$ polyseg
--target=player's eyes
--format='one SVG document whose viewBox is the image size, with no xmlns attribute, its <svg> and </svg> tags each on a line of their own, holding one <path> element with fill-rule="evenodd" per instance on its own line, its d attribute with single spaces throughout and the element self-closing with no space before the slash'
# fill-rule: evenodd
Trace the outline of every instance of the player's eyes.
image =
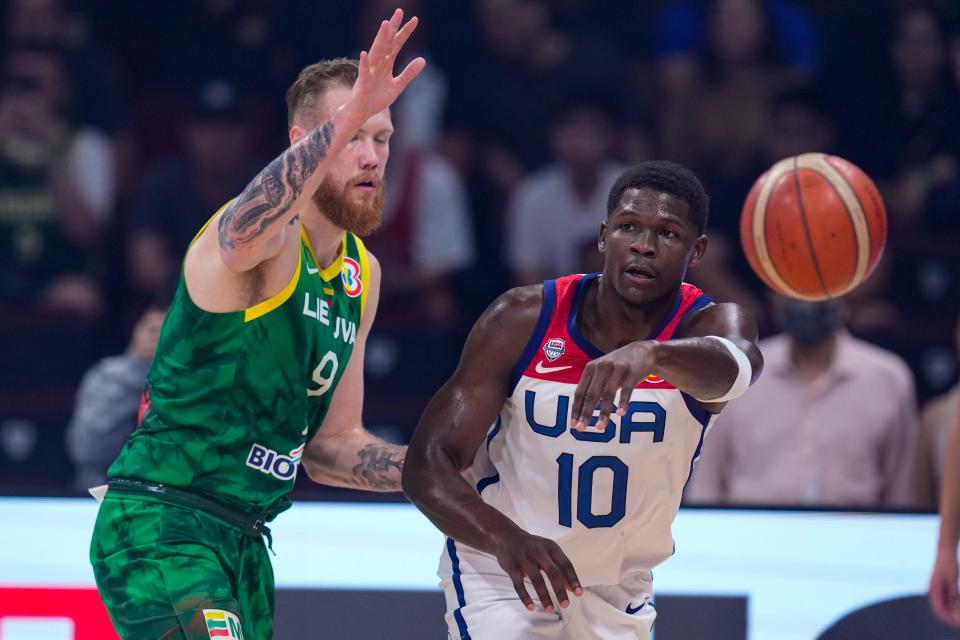
<svg viewBox="0 0 960 640">
<path fill-rule="evenodd" d="M 664 237 L 669 238 L 675 238 L 677 234 L 673 231 L 668 229 L 663 229 L 665 230 L 661 230 L 660 234 Z"/>
<path fill-rule="evenodd" d="M 619 229 L 623 231 L 631 231 L 635 228 L 632 224 L 628 223 L 624 223 L 620 225 L 619 224 Z"/>
</svg>

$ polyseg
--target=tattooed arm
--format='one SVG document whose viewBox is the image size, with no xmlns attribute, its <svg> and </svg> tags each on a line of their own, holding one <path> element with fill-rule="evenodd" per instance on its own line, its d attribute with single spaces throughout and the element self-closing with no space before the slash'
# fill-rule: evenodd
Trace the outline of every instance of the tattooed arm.
<svg viewBox="0 0 960 640">
<path fill-rule="evenodd" d="M 282 244 L 280 231 L 297 213 L 301 196 L 315 192 L 333 159 L 355 132 L 342 109 L 309 134 L 299 140 L 271 162 L 252 180 L 238 198 L 225 209 L 218 219 L 218 239 L 221 258 L 227 267 L 236 272 L 248 271 L 277 252 Z"/>
<path fill-rule="evenodd" d="M 371 253 L 369 279 L 364 281 L 364 286 L 368 287 L 366 309 L 361 320 L 352 355 L 340 381 L 334 390 L 330 408 L 318 432 L 309 443 L 303 455 L 303 466 L 309 477 L 318 483 L 376 491 L 399 491 L 401 474 L 407 447 L 390 444 L 377 438 L 362 427 L 363 383 L 363 365 L 366 341 L 374 319 L 379 300 L 381 269 L 375 257 Z"/>
<path fill-rule="evenodd" d="M 320 438 L 320 433 L 312 440 L 303 458 L 303 465 L 311 479 L 318 483 L 340 487 L 382 492 L 401 491 L 401 476 L 407 447 L 388 443 L 374 436 L 358 425 L 356 429 L 331 437 Z"/>
<path fill-rule="evenodd" d="M 227 207 L 218 220 L 218 237 L 221 259 L 230 270 L 238 272 L 248 271 L 278 252 L 283 243 L 281 231 L 294 216 L 302 199 L 310 197 L 320 185 L 333 159 L 369 117 L 389 107 L 409 83 L 418 75 L 425 65 L 423 58 L 416 58 L 397 76 L 393 76 L 393 67 L 397 54 L 418 24 L 416 16 L 402 26 L 403 12 L 398 9 L 388 21 L 384 20 L 368 52 L 361 52 L 357 80 L 346 103 L 327 121 L 298 140 L 291 131 L 292 146 L 274 160 L 254 178 L 238 198 Z"/>
</svg>

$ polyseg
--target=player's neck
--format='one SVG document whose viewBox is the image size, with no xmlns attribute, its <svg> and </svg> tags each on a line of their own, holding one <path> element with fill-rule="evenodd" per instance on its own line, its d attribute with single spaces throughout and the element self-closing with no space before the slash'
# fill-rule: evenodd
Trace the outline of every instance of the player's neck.
<svg viewBox="0 0 960 640">
<path fill-rule="evenodd" d="M 325 268 L 331 265 L 337 257 L 343 240 L 344 230 L 333 223 L 314 203 L 311 202 L 305 206 L 303 211 L 300 215 L 300 223 L 303 227 L 317 259 L 319 268 Z"/>
<path fill-rule="evenodd" d="M 643 306 L 628 305 L 610 286 L 605 284 L 602 278 L 598 278 L 587 287 L 578 317 L 578 329 L 596 346 L 604 351 L 610 351 L 630 343 L 647 339 L 654 330 L 661 326 L 673 307 L 676 300 L 676 293 Z"/>
</svg>

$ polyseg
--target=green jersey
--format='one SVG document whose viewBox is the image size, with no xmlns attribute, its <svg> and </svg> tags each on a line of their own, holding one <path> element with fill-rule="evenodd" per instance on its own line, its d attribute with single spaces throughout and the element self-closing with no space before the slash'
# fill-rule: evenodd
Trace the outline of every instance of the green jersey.
<svg viewBox="0 0 960 640">
<path fill-rule="evenodd" d="M 183 276 L 165 320 L 147 382 L 140 423 L 109 470 L 110 477 L 139 479 L 197 491 L 248 508 L 263 510 L 272 516 L 290 506 L 289 494 L 306 444 L 319 428 L 331 403 L 332 395 L 352 353 L 366 299 L 369 274 L 368 256 L 360 238 L 346 232 L 336 261 L 328 267 L 320 269 L 305 232 L 301 228 L 298 264 L 292 279 L 280 293 L 250 308 L 238 312 L 212 313 L 200 309 L 190 298 Z"/>
</svg>

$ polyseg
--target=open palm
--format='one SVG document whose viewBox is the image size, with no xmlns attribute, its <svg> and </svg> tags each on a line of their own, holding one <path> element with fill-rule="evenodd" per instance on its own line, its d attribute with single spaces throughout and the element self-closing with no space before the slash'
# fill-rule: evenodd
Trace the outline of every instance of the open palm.
<svg viewBox="0 0 960 640">
<path fill-rule="evenodd" d="M 397 55 L 418 24 L 418 20 L 415 16 L 401 26 L 403 19 L 403 10 L 397 9 L 391 18 L 383 21 L 369 51 L 360 52 L 358 77 L 345 108 L 350 119 L 359 126 L 374 114 L 390 106 L 411 81 L 422 71 L 426 63 L 422 57 L 418 57 L 409 63 L 398 76 L 393 76 L 393 69 Z"/>
</svg>

